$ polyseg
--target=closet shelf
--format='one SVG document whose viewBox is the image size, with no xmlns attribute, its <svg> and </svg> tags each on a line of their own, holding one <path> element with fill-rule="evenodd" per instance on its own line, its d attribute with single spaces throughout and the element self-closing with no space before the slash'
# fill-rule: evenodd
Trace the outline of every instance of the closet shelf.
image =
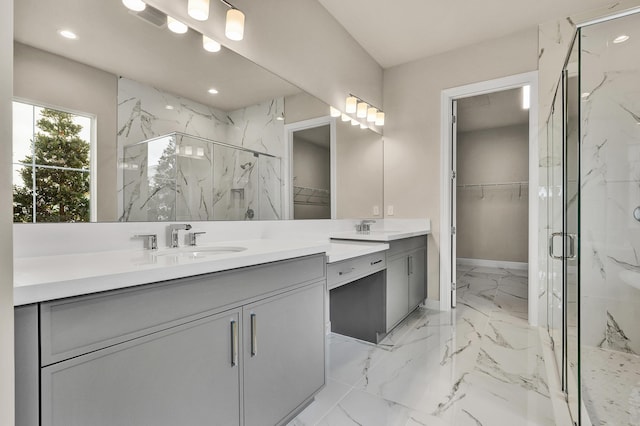
<svg viewBox="0 0 640 426">
<path fill-rule="evenodd" d="M 458 188 L 478 188 L 480 187 L 485 188 L 490 187 L 513 186 L 528 186 L 528 181 L 523 181 L 521 182 L 511 182 L 489 183 L 466 184 L 457 185 Z"/>
<path fill-rule="evenodd" d="M 299 186 L 294 186 L 294 197 L 293 201 L 295 205 L 305 205 L 326 206 L 330 206 L 330 191 L 326 189 L 314 188 Z"/>
</svg>

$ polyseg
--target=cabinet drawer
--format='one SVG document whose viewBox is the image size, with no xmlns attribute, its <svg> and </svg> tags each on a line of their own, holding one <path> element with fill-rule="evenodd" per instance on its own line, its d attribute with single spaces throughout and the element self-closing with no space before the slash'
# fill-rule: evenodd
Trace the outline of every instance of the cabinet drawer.
<svg viewBox="0 0 640 426">
<path fill-rule="evenodd" d="M 327 284 L 329 290 L 339 286 L 371 274 L 386 268 L 386 252 L 379 252 L 327 265 Z"/>
<path fill-rule="evenodd" d="M 406 252 L 414 250 L 419 248 L 426 247 L 427 243 L 427 235 L 423 236 L 419 236 L 390 242 L 390 247 L 387 253 L 387 257 L 391 258 Z"/>
<path fill-rule="evenodd" d="M 41 343 L 41 367 L 142 336 L 209 315 L 215 312 L 265 297 L 298 285 L 324 279 L 325 275 L 325 254 L 304 257 L 234 270 L 197 276 L 86 296 L 44 303 L 40 307 Z"/>
</svg>

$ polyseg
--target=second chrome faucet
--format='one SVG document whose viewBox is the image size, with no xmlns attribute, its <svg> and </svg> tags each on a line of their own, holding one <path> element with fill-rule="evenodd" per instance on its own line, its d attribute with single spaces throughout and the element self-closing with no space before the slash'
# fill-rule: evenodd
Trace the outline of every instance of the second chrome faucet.
<svg viewBox="0 0 640 426">
<path fill-rule="evenodd" d="M 169 225 L 170 237 L 170 246 L 171 248 L 175 248 L 179 247 L 179 231 L 182 230 L 189 230 L 193 227 L 189 224 L 176 224 L 172 225 Z"/>
</svg>

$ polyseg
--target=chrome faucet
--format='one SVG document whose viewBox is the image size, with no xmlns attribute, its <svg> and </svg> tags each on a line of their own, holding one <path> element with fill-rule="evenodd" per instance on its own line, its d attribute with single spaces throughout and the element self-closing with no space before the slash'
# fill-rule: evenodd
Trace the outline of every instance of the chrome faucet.
<svg viewBox="0 0 640 426">
<path fill-rule="evenodd" d="M 370 231 L 370 224 L 372 223 L 376 223 L 376 221 L 374 220 L 364 219 L 366 220 L 362 220 L 359 224 L 356 224 L 356 231 L 359 233 L 369 233 Z"/>
<path fill-rule="evenodd" d="M 182 230 L 189 230 L 193 227 L 189 224 L 178 224 L 174 225 L 169 225 L 170 235 L 170 242 L 171 240 L 170 246 L 171 248 L 175 248 L 179 247 L 179 231 Z"/>
</svg>

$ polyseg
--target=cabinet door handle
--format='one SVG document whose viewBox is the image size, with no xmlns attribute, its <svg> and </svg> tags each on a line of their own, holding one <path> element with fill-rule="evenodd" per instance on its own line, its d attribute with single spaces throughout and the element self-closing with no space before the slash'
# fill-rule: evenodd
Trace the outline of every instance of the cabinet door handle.
<svg viewBox="0 0 640 426">
<path fill-rule="evenodd" d="M 231 366 L 234 367 L 238 365 L 238 326 L 237 321 L 233 320 L 231 322 Z"/>
<path fill-rule="evenodd" d="M 351 269 L 345 271 L 341 271 L 338 273 L 339 275 L 340 276 L 348 274 L 354 271 L 356 269 L 352 267 L 353 268 L 349 268 Z"/>
<path fill-rule="evenodd" d="M 257 323 L 256 314 L 252 312 L 251 317 L 251 356 L 253 357 L 257 355 Z"/>
<path fill-rule="evenodd" d="M 382 262 L 382 259 L 379 259 L 379 260 L 371 262 L 371 266 L 378 264 Z"/>
<path fill-rule="evenodd" d="M 413 273 L 413 256 L 409 256 L 408 259 L 408 275 L 412 275 Z"/>
</svg>

